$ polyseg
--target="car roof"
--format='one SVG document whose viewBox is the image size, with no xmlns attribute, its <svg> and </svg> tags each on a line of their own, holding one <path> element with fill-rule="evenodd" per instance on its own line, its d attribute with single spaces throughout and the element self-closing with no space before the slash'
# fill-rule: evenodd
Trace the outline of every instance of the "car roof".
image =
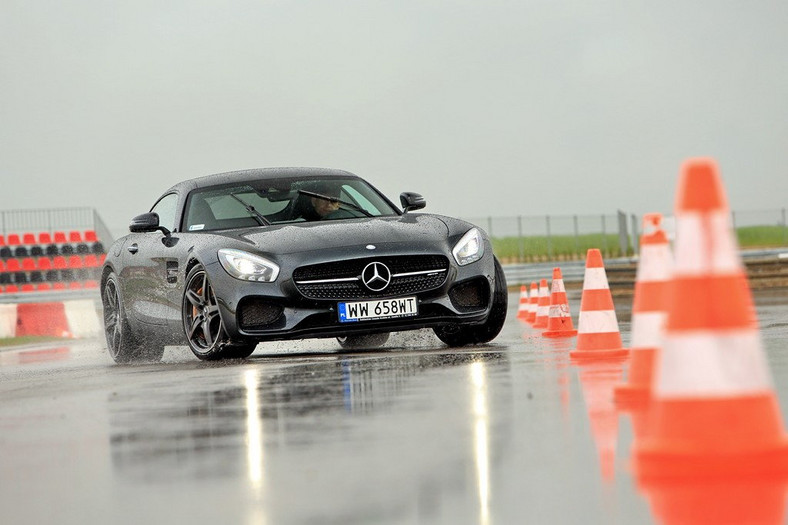
<svg viewBox="0 0 788 525">
<path fill-rule="evenodd" d="M 260 168 L 234 171 L 215 174 L 189 179 L 181 182 L 168 189 L 164 194 L 175 192 L 186 193 L 194 189 L 220 185 L 279 178 L 297 178 L 301 177 L 308 178 L 318 177 L 333 178 L 360 178 L 356 175 L 343 170 L 328 168 L 298 167 L 275 167 L 273 168 Z"/>
</svg>

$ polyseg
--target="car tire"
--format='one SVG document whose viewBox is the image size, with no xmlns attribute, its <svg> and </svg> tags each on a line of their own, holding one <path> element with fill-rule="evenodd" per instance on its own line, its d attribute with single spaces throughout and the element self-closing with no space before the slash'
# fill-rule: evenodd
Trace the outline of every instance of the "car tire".
<svg viewBox="0 0 788 525">
<path fill-rule="evenodd" d="M 439 339 L 450 347 L 457 347 L 469 345 L 486 343 L 494 339 L 500 332 L 505 322 L 508 305 L 508 291 L 504 272 L 498 260 L 494 257 L 495 279 L 491 310 L 487 319 L 483 324 L 470 326 L 454 325 L 434 328 L 434 332 Z"/>
<path fill-rule="evenodd" d="M 160 362 L 164 352 L 164 345 L 151 341 L 146 341 L 144 337 L 140 337 L 132 332 L 127 319 L 118 278 L 114 272 L 109 272 L 102 290 L 102 302 L 105 334 L 109 353 L 116 363 L 123 364 L 137 362 Z"/>
<path fill-rule="evenodd" d="M 185 336 L 188 346 L 195 356 L 202 360 L 210 361 L 224 359 L 243 359 L 252 354 L 256 346 L 255 344 L 235 344 L 231 343 L 224 327 L 215 294 L 208 278 L 207 272 L 201 264 L 197 264 L 188 273 L 182 301 L 182 317 Z"/>
<path fill-rule="evenodd" d="M 343 349 L 375 349 L 384 345 L 389 340 L 389 333 L 377 333 L 379 334 L 351 335 L 337 337 L 337 340 Z"/>
<path fill-rule="evenodd" d="M 242 345 L 228 345 L 223 348 L 222 353 L 222 359 L 246 359 L 255 351 L 257 344 L 251 344 L 247 345 L 246 344 Z"/>
</svg>

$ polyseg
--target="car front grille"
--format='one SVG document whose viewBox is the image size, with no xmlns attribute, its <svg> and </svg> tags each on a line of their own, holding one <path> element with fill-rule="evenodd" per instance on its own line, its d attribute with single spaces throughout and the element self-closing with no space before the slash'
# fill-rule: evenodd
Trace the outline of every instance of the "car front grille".
<svg viewBox="0 0 788 525">
<path fill-rule="evenodd" d="M 449 267 L 448 258 L 440 255 L 416 255 L 412 256 L 394 256 L 348 260 L 300 267 L 294 271 L 293 276 L 295 284 L 300 293 L 308 298 L 327 300 L 344 300 L 371 299 L 412 294 L 437 289 L 445 283 Z M 362 281 L 362 271 L 372 262 L 385 264 L 391 274 L 390 285 L 379 291 L 370 290 Z"/>
</svg>

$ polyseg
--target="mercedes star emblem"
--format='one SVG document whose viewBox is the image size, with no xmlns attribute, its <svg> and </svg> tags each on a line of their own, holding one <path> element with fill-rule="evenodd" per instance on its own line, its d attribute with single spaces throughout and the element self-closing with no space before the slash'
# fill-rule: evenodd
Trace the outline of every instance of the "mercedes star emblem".
<svg viewBox="0 0 788 525">
<path fill-rule="evenodd" d="M 384 290 L 389 284 L 391 280 L 391 273 L 389 269 L 385 264 L 378 262 L 372 262 L 363 269 L 361 276 L 362 281 L 369 290 L 376 292 Z"/>
</svg>

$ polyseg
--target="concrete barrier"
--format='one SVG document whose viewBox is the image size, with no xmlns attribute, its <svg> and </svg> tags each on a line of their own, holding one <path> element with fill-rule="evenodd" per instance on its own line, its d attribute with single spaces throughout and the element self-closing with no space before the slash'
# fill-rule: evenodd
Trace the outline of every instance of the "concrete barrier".
<svg viewBox="0 0 788 525">
<path fill-rule="evenodd" d="M 17 304 L 0 304 L 0 338 L 7 338 L 14 337 L 16 332 L 17 318 Z"/>
<path fill-rule="evenodd" d="M 100 335 L 102 328 L 94 300 L 87 299 L 58 302 L 8 304 L 0 304 L 0 338 L 9 338 L 27 336 L 42 336 L 76 338 L 92 337 Z"/>
<path fill-rule="evenodd" d="M 99 335 L 102 329 L 96 311 L 95 303 L 91 300 L 76 300 L 64 302 L 65 314 L 72 337 L 78 338 L 91 337 Z"/>
</svg>

